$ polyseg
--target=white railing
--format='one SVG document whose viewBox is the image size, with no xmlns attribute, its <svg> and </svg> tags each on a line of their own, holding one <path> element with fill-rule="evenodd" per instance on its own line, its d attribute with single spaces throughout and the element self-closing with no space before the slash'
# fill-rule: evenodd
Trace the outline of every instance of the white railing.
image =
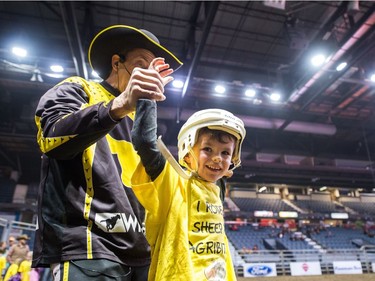
<svg viewBox="0 0 375 281">
<path fill-rule="evenodd" d="M 360 261 L 363 273 L 374 273 L 371 263 L 375 263 L 375 246 L 364 246 L 360 249 L 340 249 L 320 251 L 314 250 L 260 250 L 255 253 L 245 254 L 241 253 L 241 251 L 237 251 L 241 258 L 236 260 L 242 262 L 235 264 L 238 277 L 239 276 L 243 276 L 243 265 L 247 263 L 266 264 L 272 263 L 276 264 L 277 275 L 291 275 L 290 264 L 292 262 L 319 262 L 321 268 L 322 274 L 334 274 L 333 262 L 340 261 Z"/>
</svg>

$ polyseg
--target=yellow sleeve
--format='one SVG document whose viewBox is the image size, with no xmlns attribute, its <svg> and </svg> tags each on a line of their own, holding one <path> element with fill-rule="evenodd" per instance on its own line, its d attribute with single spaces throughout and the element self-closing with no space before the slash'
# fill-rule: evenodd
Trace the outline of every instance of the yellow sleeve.
<svg viewBox="0 0 375 281">
<path fill-rule="evenodd" d="M 18 270 L 21 274 L 21 281 L 29 281 L 30 277 L 31 266 L 31 262 L 26 260 L 22 262 L 21 263 Z"/>
<path fill-rule="evenodd" d="M 0 275 L 5 268 L 6 266 L 6 258 L 5 256 L 1 256 L 0 259 Z"/>
<path fill-rule="evenodd" d="M 5 275 L 4 280 L 4 281 L 8 281 L 10 278 L 11 277 L 17 273 L 18 271 L 18 265 L 14 263 L 10 265 Z"/>
<path fill-rule="evenodd" d="M 170 208 L 171 202 L 173 200 L 176 190 L 180 186 L 179 184 L 180 178 L 177 173 L 169 163 L 167 162 L 163 170 L 154 182 L 152 182 L 141 162 L 140 162 L 133 174 L 131 181 L 131 185 L 134 192 L 138 199 L 145 209 L 149 212 L 148 219 L 153 221 L 151 223 L 159 223 L 164 221 Z"/>
</svg>

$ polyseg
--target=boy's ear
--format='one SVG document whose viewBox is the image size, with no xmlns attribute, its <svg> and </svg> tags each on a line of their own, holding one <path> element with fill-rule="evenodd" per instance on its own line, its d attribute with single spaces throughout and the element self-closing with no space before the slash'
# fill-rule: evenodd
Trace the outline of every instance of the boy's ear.
<svg viewBox="0 0 375 281">
<path fill-rule="evenodd" d="M 185 162 L 190 165 L 191 163 L 190 154 L 189 153 L 185 155 L 187 156 L 184 157 Z"/>
</svg>

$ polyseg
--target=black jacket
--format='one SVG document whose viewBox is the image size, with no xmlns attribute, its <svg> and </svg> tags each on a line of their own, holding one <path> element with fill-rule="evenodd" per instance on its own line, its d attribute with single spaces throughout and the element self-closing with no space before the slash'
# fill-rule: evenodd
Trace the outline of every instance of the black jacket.
<svg viewBox="0 0 375 281">
<path fill-rule="evenodd" d="M 144 211 L 130 188 L 130 178 L 139 160 L 130 141 L 130 132 L 132 125 L 132 118 L 126 117 L 118 123 L 111 119 L 109 112 L 112 100 L 119 92 L 104 81 L 100 84 L 87 81 L 78 77 L 70 77 L 51 89 L 41 98 L 37 108 L 35 120 L 38 128 L 38 143 L 43 153 L 41 179 L 38 202 L 38 226 L 35 237 L 33 267 L 43 266 L 68 260 L 104 258 L 131 266 L 142 266 L 150 263 L 149 246 L 144 235 Z"/>
</svg>

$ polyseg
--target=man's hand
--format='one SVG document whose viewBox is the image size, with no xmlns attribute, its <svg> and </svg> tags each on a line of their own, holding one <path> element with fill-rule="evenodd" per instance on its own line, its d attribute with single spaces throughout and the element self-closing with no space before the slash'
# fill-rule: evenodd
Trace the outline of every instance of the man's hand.
<svg viewBox="0 0 375 281">
<path fill-rule="evenodd" d="M 133 69 L 131 76 L 125 90 L 119 96 L 114 99 L 111 110 L 112 119 L 119 120 L 135 110 L 136 103 L 138 99 L 148 99 L 157 101 L 161 101 L 165 100 L 164 91 L 164 86 L 173 80 L 172 74 L 174 70 L 169 68 L 169 64 L 165 64 L 164 58 L 155 58 L 150 64 L 149 69 L 143 69 L 137 67 Z"/>
</svg>

